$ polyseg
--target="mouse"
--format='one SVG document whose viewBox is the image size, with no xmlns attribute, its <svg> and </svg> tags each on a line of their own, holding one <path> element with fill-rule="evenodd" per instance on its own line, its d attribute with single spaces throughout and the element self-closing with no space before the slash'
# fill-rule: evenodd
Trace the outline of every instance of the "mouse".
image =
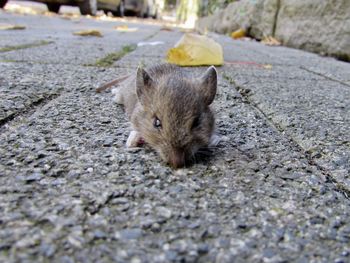
<svg viewBox="0 0 350 263">
<path fill-rule="evenodd" d="M 131 124 L 131 131 L 126 142 L 126 148 L 137 147 L 145 143 L 155 150 L 166 163 L 176 169 L 186 166 L 194 161 L 196 153 L 201 149 L 216 146 L 220 139 L 215 130 L 215 117 L 211 107 L 217 91 L 217 72 L 215 66 L 210 66 L 201 76 L 195 77 L 190 70 L 171 64 L 163 63 L 146 68 L 138 67 L 136 74 L 125 77 L 122 77 L 122 81 L 113 81 L 120 85 L 112 90 L 115 103 L 122 104 Z"/>
</svg>

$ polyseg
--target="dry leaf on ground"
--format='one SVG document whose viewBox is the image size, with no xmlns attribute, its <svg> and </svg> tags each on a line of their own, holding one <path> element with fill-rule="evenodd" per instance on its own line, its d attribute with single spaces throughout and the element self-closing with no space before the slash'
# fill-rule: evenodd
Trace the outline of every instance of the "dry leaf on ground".
<svg viewBox="0 0 350 263">
<path fill-rule="evenodd" d="M 22 30 L 26 29 L 26 27 L 22 25 L 12 25 L 7 24 L 3 25 L 0 25 L 0 30 Z"/>
<path fill-rule="evenodd" d="M 114 29 L 118 30 L 116 31 L 125 32 L 134 32 L 138 30 L 138 28 L 136 27 L 129 27 L 126 25 L 123 25 L 119 26 L 115 26 Z"/>
<path fill-rule="evenodd" d="M 280 44 L 282 43 L 275 38 L 270 36 L 269 36 L 267 37 L 265 37 L 261 42 L 267 45 L 276 46 L 282 45 Z"/>
<path fill-rule="evenodd" d="M 76 21 L 80 20 L 81 16 L 81 15 L 78 14 L 66 13 L 61 15 L 60 14 L 59 18 L 67 20 L 72 20 Z"/>
<path fill-rule="evenodd" d="M 195 34 L 188 33 L 183 35 L 183 36 L 175 46 L 175 47 L 168 50 L 166 59 L 168 63 L 176 64 L 182 66 L 189 66 L 212 65 L 223 65 L 223 51 L 221 45 L 216 42 L 212 39 L 208 37 Z"/>
<path fill-rule="evenodd" d="M 84 30 L 76 32 L 72 33 L 75 35 L 84 36 L 91 36 L 102 37 L 102 35 L 100 31 L 96 30 Z"/>
<path fill-rule="evenodd" d="M 172 28 L 168 26 L 162 26 L 160 30 L 163 31 L 173 31 L 173 28 Z"/>
<path fill-rule="evenodd" d="M 272 65 L 270 64 L 266 64 L 262 66 L 264 67 L 262 68 L 267 69 L 272 69 Z"/>
<path fill-rule="evenodd" d="M 234 39 L 237 39 L 242 38 L 246 36 L 246 31 L 243 29 L 241 28 L 231 33 L 231 37 Z"/>
</svg>

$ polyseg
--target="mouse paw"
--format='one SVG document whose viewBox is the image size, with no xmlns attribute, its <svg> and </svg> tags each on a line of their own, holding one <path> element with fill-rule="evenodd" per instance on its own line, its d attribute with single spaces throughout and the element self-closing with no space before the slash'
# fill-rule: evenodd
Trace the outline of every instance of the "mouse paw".
<svg viewBox="0 0 350 263">
<path fill-rule="evenodd" d="M 143 138 L 141 137 L 139 132 L 135 131 L 131 131 L 127 140 L 126 145 L 127 148 L 137 147 L 143 144 L 144 142 Z"/>
<path fill-rule="evenodd" d="M 221 137 L 219 135 L 215 134 L 213 134 L 210 139 L 209 142 L 209 147 L 214 147 L 218 145 L 221 140 Z"/>
<path fill-rule="evenodd" d="M 117 103 L 118 104 L 123 104 L 123 98 L 119 88 L 113 88 L 115 89 L 111 89 L 113 90 L 111 91 L 114 96 L 113 99 L 113 101 Z"/>
</svg>

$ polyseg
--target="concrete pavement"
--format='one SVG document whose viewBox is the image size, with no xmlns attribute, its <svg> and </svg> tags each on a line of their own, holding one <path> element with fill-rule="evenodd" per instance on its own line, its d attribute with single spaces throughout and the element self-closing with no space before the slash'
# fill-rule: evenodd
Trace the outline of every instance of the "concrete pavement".
<svg viewBox="0 0 350 263">
<path fill-rule="evenodd" d="M 350 64 L 301 51 L 282 47 L 270 47 L 251 41 L 234 41 L 226 36 L 212 35 L 224 48 L 225 65 L 219 68 L 219 88 L 214 107 L 216 112 L 218 132 L 224 137 L 211 156 L 188 168 L 175 171 L 166 166 L 151 149 L 126 150 L 124 146 L 129 129 L 127 120 L 121 108 L 112 102 L 110 93 L 95 94 L 94 88 L 100 84 L 129 72 L 134 72 L 139 62 L 148 65 L 164 61 L 166 50 L 174 45 L 183 33 L 179 30 L 162 30 L 161 26 L 132 22 L 95 20 L 82 17 L 73 20 L 54 17 L 11 14 L 0 10 L 0 23 L 23 24 L 28 28 L 21 31 L 0 31 L 0 47 L 14 47 L 12 51 L 0 52 L 0 227 L 0 261 L 8 262 L 350 262 L 350 182 L 349 178 L 350 136 Z M 139 47 L 108 67 L 91 66 L 99 59 L 141 41 L 164 41 L 163 45 Z M 104 34 L 103 38 L 74 36 L 72 32 L 90 28 L 98 29 Z M 139 30 L 125 33 L 115 31 L 114 26 L 126 24 Z M 33 44 L 30 48 L 15 48 L 23 44 Z M 205 68 L 192 68 L 199 73 Z"/>
</svg>

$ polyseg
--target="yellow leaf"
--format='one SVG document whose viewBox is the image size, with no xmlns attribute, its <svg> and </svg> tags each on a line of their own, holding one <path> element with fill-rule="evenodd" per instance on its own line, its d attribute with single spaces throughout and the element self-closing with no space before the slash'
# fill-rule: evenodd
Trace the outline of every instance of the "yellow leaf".
<svg viewBox="0 0 350 263">
<path fill-rule="evenodd" d="M 26 29 L 26 27 L 22 25 L 10 25 L 6 24 L 8 25 L 4 24 L 6 25 L 0 25 L 0 30 L 22 30 Z"/>
<path fill-rule="evenodd" d="M 267 37 L 265 37 L 261 42 L 267 45 L 276 46 L 282 45 L 281 44 L 276 38 L 269 36 Z"/>
<path fill-rule="evenodd" d="M 243 29 L 241 28 L 231 33 L 231 37 L 234 39 L 236 39 L 241 38 L 246 36 L 246 31 Z"/>
<path fill-rule="evenodd" d="M 130 27 L 130 28 L 126 25 L 121 25 L 123 26 L 118 26 L 114 27 L 117 31 L 124 32 L 134 32 L 138 30 L 138 28 L 136 27 Z"/>
<path fill-rule="evenodd" d="M 182 66 L 189 66 L 212 65 L 223 65 L 223 51 L 221 45 L 216 42 L 212 39 L 205 36 L 195 34 L 187 33 L 183 35 L 183 36 L 175 46 L 175 47 L 168 50 L 166 59 L 168 63 L 176 64 Z"/>
<path fill-rule="evenodd" d="M 100 31 L 96 30 L 84 30 L 76 32 L 72 33 L 75 35 L 84 36 L 91 36 L 102 37 L 102 35 Z"/>
<path fill-rule="evenodd" d="M 264 67 L 262 68 L 267 69 L 272 69 L 272 65 L 270 64 L 266 64 L 262 66 Z"/>
</svg>

